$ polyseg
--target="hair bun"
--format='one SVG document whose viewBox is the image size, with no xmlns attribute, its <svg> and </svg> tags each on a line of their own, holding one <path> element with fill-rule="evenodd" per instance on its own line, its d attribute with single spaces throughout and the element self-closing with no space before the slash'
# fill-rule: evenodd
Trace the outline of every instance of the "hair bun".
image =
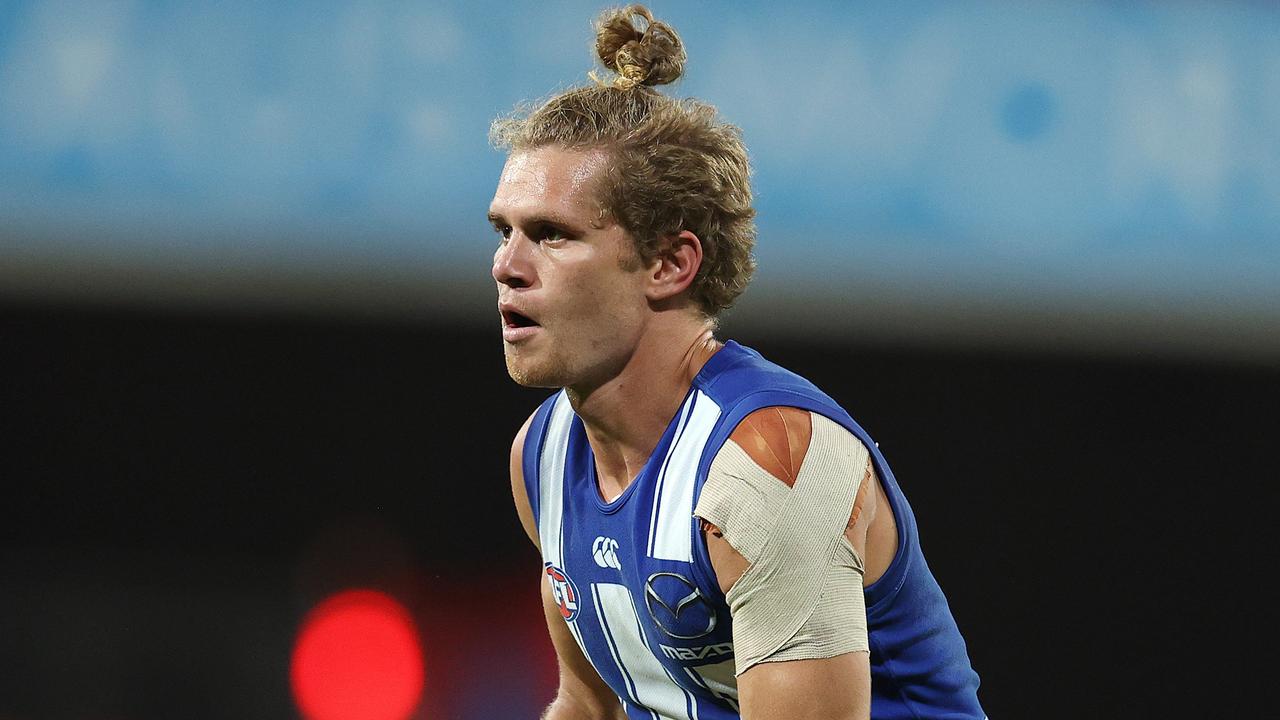
<svg viewBox="0 0 1280 720">
<path fill-rule="evenodd" d="M 653 86 L 671 83 L 682 75 L 687 56 L 679 36 L 671 26 L 656 20 L 644 5 L 636 4 L 607 11 L 597 21 L 596 52 L 604 66 L 618 75 L 613 84 L 617 87 L 627 89 L 640 85 Z M 643 20 L 643 29 L 637 26 L 636 20 Z"/>
</svg>

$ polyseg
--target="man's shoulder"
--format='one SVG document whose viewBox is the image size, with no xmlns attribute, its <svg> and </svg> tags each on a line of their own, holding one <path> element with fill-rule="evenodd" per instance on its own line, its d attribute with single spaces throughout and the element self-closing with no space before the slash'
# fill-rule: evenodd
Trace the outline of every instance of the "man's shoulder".
<svg viewBox="0 0 1280 720">
<path fill-rule="evenodd" d="M 797 466 L 808 444 L 810 426 L 809 413 L 815 413 L 836 422 L 869 446 L 874 442 L 841 404 L 808 379 L 767 359 L 758 352 L 729 341 L 725 349 L 731 353 L 709 374 L 701 388 L 718 408 L 717 428 L 709 435 L 705 457 L 712 457 L 732 435 L 739 445 L 758 449 L 762 456 L 785 453 L 790 459 L 782 468 Z"/>
<path fill-rule="evenodd" d="M 809 448 L 812 431 L 812 419 L 809 411 L 789 406 L 767 406 L 753 411 L 742 420 L 731 433 L 730 439 L 739 447 L 760 467 L 790 487 L 797 481 L 799 469 Z"/>
<path fill-rule="evenodd" d="M 537 460 L 538 447 L 546 433 L 548 426 L 561 403 L 565 406 L 559 410 L 562 416 L 569 405 L 562 390 L 557 390 L 544 399 L 530 414 L 516 433 L 512 444 L 511 453 L 513 473 L 517 471 L 517 466 L 527 465 L 530 460 Z"/>
<path fill-rule="evenodd" d="M 734 407 L 744 402 L 762 407 L 773 405 L 785 406 L 795 404 L 785 400 L 788 396 L 804 401 L 797 406 L 806 407 L 815 401 L 836 406 L 835 401 L 807 378 L 766 358 L 751 348 L 729 341 L 721 352 L 727 354 L 704 380 L 700 388 L 721 407 Z"/>
<path fill-rule="evenodd" d="M 522 430 L 526 434 L 532 431 L 536 434 L 540 434 L 541 429 L 545 427 L 552 415 L 559 413 L 572 412 L 563 389 L 556 389 L 546 396 L 534 409 Z"/>
</svg>

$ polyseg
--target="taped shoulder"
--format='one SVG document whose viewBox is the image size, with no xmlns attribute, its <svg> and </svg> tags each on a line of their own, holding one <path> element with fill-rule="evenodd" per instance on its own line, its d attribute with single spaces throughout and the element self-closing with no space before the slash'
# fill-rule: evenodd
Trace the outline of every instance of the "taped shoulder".
<svg viewBox="0 0 1280 720">
<path fill-rule="evenodd" d="M 743 419 L 730 436 L 730 440 L 742 448 L 757 465 L 790 487 L 794 485 L 809 446 L 812 434 L 812 419 L 809 411 L 794 407 L 780 406 L 771 406 L 756 410 Z"/>
</svg>

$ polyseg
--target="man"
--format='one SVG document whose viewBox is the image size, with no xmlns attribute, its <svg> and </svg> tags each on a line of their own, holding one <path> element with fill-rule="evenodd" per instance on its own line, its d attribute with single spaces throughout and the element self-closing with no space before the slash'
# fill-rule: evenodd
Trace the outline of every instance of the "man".
<svg viewBox="0 0 1280 720">
<path fill-rule="evenodd" d="M 521 385 L 559 389 L 523 424 L 511 448 L 512 487 L 518 516 L 544 559 L 543 605 L 560 664 L 560 690 L 544 717 L 550 720 L 621 718 L 734 719 L 983 718 L 963 641 L 921 553 L 911 510 L 872 440 L 837 404 L 811 384 L 735 343 L 715 339 L 715 315 L 731 304 L 751 279 L 754 229 L 747 155 L 738 133 L 705 104 L 668 98 L 652 88 L 682 74 L 685 55 L 678 35 L 639 5 L 605 14 L 598 25 L 597 52 L 615 80 L 564 92 L 530 113 L 495 122 L 494 140 L 510 152 L 488 214 L 501 239 L 493 263 L 508 371 Z"/>
</svg>

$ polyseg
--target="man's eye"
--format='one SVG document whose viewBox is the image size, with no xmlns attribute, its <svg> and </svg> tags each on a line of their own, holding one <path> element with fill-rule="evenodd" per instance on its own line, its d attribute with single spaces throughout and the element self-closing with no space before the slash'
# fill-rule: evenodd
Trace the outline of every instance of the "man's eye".
<svg viewBox="0 0 1280 720">
<path fill-rule="evenodd" d="M 567 235 L 561 230 L 554 228 L 546 228 L 541 234 L 541 240 L 544 242 L 549 242 L 553 243 L 562 241 L 567 239 Z"/>
<path fill-rule="evenodd" d="M 509 239 L 513 229 L 509 226 L 502 226 L 494 225 L 494 231 L 499 234 L 503 241 L 505 241 Z"/>
</svg>

